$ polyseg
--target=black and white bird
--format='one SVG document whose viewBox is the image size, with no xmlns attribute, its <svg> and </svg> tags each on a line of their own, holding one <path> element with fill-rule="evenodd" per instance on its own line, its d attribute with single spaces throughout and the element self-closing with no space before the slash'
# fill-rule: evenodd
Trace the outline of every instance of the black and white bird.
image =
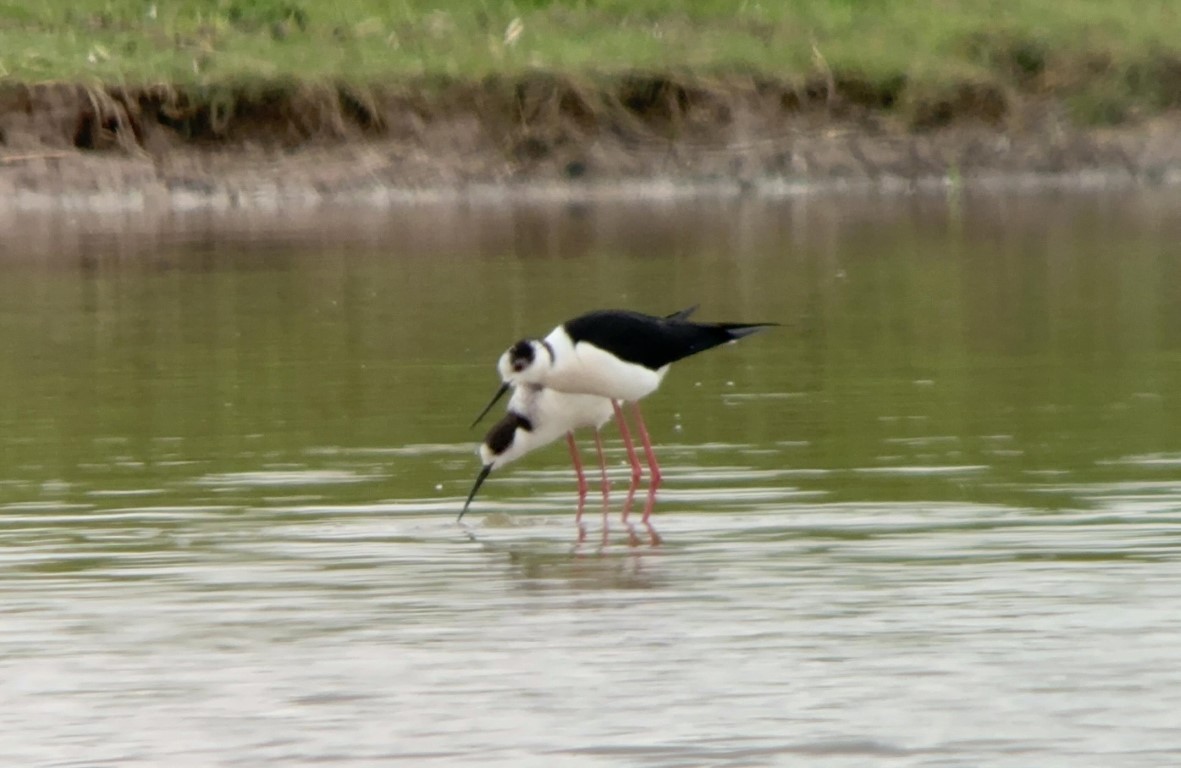
<svg viewBox="0 0 1181 768">
<path fill-rule="evenodd" d="M 497 361 L 502 385 L 476 421 L 480 420 L 510 387 L 534 384 L 566 393 L 592 395 L 609 398 L 633 467 L 633 493 L 641 471 L 619 403 L 631 402 L 650 473 L 650 488 L 642 521 L 647 523 L 662 475 L 637 401 L 655 391 L 674 362 L 775 325 L 775 323 L 700 323 L 687 320 L 693 308 L 664 318 L 627 310 L 594 310 L 561 324 L 543 339 L 525 338 L 512 345 Z"/>
<path fill-rule="evenodd" d="M 565 435 L 577 478 L 579 498 L 576 521 L 581 533 L 581 519 L 588 489 L 573 431 L 585 427 L 593 427 L 599 464 L 605 510 L 609 496 L 609 488 L 600 429 L 614 414 L 610 399 L 593 395 L 564 393 L 534 384 L 523 384 L 516 387 L 509 403 L 506 415 L 490 429 L 478 450 L 483 466 L 459 516 L 461 520 L 480 487 L 491 472 Z"/>
</svg>

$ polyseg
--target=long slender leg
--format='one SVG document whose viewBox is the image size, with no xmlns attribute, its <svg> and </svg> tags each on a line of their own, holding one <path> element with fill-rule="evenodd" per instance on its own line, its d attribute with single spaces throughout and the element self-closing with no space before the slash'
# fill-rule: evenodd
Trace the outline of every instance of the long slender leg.
<svg viewBox="0 0 1181 768">
<path fill-rule="evenodd" d="M 601 434 L 599 430 L 595 428 L 595 442 L 597 454 L 599 462 L 601 482 L 601 491 L 603 498 L 603 505 L 605 509 L 609 503 L 610 493 L 610 481 L 608 477 L 606 462 L 603 446 Z"/>
<path fill-rule="evenodd" d="M 608 511 L 610 492 L 610 486 L 600 430 L 597 427 L 594 432 L 596 449 L 600 467 L 601 485 L 601 489 L 603 500 L 602 508 L 603 518 L 603 527 L 605 532 L 608 526 Z"/>
<path fill-rule="evenodd" d="M 618 401 L 612 400 L 615 416 L 631 467 L 631 482 L 621 517 L 622 522 L 627 523 L 634 497 L 642 476 L 642 468 L 639 462 L 622 409 Z"/>
<path fill-rule="evenodd" d="M 580 456 L 574 439 L 573 432 L 567 432 L 566 437 L 569 450 L 576 474 L 578 487 L 578 503 L 576 515 L 576 525 L 580 530 L 580 540 L 582 535 L 582 517 L 588 490 Z"/>
<path fill-rule="evenodd" d="M 645 508 L 641 521 L 647 524 L 655 502 L 655 495 L 662 481 L 662 476 L 638 402 L 635 402 L 633 407 L 636 423 L 644 449 L 650 473 L 649 491 Z"/>
</svg>

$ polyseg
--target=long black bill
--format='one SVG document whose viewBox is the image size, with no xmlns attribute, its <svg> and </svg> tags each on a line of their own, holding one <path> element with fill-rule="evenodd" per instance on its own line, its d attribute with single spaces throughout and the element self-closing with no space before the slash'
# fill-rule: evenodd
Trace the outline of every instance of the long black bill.
<svg viewBox="0 0 1181 768">
<path fill-rule="evenodd" d="M 470 426 L 469 429 L 474 428 L 484 417 L 507 391 L 510 387 L 510 384 L 506 382 L 502 384 L 488 404 Z"/>
<path fill-rule="evenodd" d="M 491 471 L 493 466 L 489 464 L 483 467 L 477 477 L 474 485 L 466 501 L 464 506 L 457 519 L 457 522 L 462 519 L 467 510 L 479 489 Z"/>
</svg>

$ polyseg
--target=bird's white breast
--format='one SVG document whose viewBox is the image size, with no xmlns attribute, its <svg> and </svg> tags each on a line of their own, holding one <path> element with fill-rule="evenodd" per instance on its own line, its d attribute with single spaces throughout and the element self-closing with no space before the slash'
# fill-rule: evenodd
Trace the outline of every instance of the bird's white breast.
<svg viewBox="0 0 1181 768">
<path fill-rule="evenodd" d="M 507 409 L 529 420 L 532 429 L 527 430 L 519 427 L 515 430 L 511 444 L 498 456 L 491 454 L 486 445 L 481 447 L 481 457 L 484 463 L 500 467 L 517 459 L 560 438 L 569 432 L 585 427 L 599 428 L 613 416 L 613 407 L 610 400 L 599 396 L 566 393 L 534 385 L 523 385 L 516 387 Z"/>
<path fill-rule="evenodd" d="M 575 394 L 563 392 L 549 388 L 543 388 L 533 408 L 537 420 L 549 431 L 551 423 L 556 428 L 561 428 L 561 433 L 585 427 L 598 428 L 612 417 L 613 407 L 609 399 L 595 395 Z"/>
<path fill-rule="evenodd" d="M 590 394 L 625 401 L 637 401 L 656 390 L 667 372 L 667 365 L 655 371 L 638 364 L 627 362 L 587 342 L 573 343 L 563 327 L 558 327 L 546 338 L 555 352 L 555 361 L 545 378 L 545 386 L 567 393 Z"/>
</svg>

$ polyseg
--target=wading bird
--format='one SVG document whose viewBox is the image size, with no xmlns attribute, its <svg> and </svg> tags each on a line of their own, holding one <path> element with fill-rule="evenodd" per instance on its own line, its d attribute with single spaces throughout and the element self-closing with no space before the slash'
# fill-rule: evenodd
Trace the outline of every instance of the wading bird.
<svg viewBox="0 0 1181 768">
<path fill-rule="evenodd" d="M 671 364 L 692 355 L 741 338 L 776 324 L 772 323 L 697 323 L 686 319 L 694 308 L 664 318 L 626 310 L 596 310 L 560 324 L 543 339 L 525 338 L 512 345 L 497 361 L 502 384 L 475 422 L 479 422 L 509 388 L 533 384 L 570 394 L 593 395 L 609 399 L 632 467 L 632 484 L 622 517 L 626 521 L 629 505 L 642 474 L 620 403 L 630 401 L 650 472 L 650 486 L 642 521 L 647 525 L 662 476 L 638 402 L 659 387 Z"/>
<path fill-rule="evenodd" d="M 593 427 L 599 464 L 605 517 L 610 493 L 600 429 L 613 415 L 612 401 L 598 396 L 565 393 L 533 384 L 521 384 L 510 399 L 506 415 L 490 429 L 478 451 L 483 465 L 458 519 L 462 519 L 483 482 L 491 472 L 565 435 L 576 475 L 579 495 L 576 517 L 580 541 L 585 534 L 581 520 L 588 491 L 585 475 L 573 432 L 582 427 Z"/>
</svg>

